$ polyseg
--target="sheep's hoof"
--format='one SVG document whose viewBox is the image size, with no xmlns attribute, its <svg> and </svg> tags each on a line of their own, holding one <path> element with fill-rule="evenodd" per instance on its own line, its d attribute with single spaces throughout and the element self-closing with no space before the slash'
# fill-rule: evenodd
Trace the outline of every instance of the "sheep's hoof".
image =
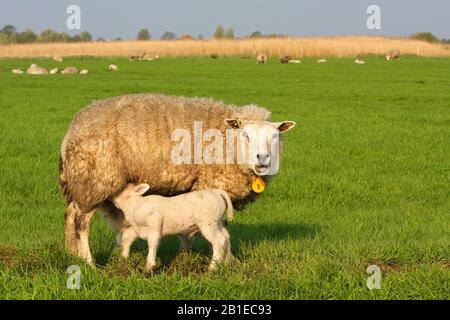
<svg viewBox="0 0 450 320">
<path fill-rule="evenodd" d="M 146 265 L 144 269 L 144 274 L 148 275 L 152 275 L 154 272 L 154 270 L 156 266 L 154 265 Z"/>
</svg>

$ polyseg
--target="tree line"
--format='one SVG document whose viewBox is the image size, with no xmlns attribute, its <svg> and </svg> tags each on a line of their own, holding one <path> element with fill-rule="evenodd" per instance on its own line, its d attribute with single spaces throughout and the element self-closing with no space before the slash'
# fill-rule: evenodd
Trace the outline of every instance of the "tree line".
<svg viewBox="0 0 450 320">
<path fill-rule="evenodd" d="M 0 44 L 31 43 L 41 43 L 62 42 L 66 43 L 75 42 L 88 42 L 93 41 L 92 35 L 88 32 L 84 31 L 76 35 L 72 36 L 64 32 L 58 32 L 50 28 L 47 29 L 38 34 L 30 29 L 20 32 L 12 25 L 5 25 L 0 31 Z M 438 38 L 430 32 L 421 32 L 411 35 L 411 38 L 434 43 L 442 42 L 443 43 L 450 43 L 450 39 L 440 39 Z M 213 38 L 218 39 L 235 39 L 235 34 L 234 29 L 231 27 L 227 29 L 220 25 L 218 25 L 213 34 Z M 161 36 L 160 40 L 194 39 L 204 40 L 203 34 L 198 35 L 196 38 L 186 34 L 178 38 L 175 33 L 170 31 L 166 31 Z M 243 38 L 262 38 L 287 37 L 287 35 L 279 34 L 264 34 L 259 31 L 255 31 Z M 137 34 L 136 39 L 143 41 L 152 39 L 152 36 L 148 28 L 143 28 Z M 95 41 L 106 41 L 105 39 L 100 37 Z M 115 38 L 114 41 L 118 41 L 123 40 L 120 38 Z"/>
<path fill-rule="evenodd" d="M 90 33 L 86 31 L 84 31 L 79 34 L 72 36 L 64 32 L 58 32 L 53 30 L 49 28 L 45 30 L 38 34 L 31 29 L 27 29 L 22 32 L 18 32 L 14 26 L 10 25 L 5 25 L 0 31 L 0 44 L 30 43 L 39 43 L 62 42 L 87 42 L 92 41 L 92 37 Z"/>
</svg>

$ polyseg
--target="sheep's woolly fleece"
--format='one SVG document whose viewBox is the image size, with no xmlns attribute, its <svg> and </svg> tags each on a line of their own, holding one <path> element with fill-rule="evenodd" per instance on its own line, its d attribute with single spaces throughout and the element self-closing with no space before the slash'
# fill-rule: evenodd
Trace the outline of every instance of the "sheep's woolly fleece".
<svg viewBox="0 0 450 320">
<path fill-rule="evenodd" d="M 222 189 L 228 192 L 234 203 L 246 202 L 255 198 L 250 186 L 256 177 L 254 173 L 246 167 L 233 164 L 196 165 L 192 164 L 175 165 L 171 159 L 171 152 L 174 142 L 170 139 L 174 129 L 185 128 L 193 135 L 194 121 L 202 121 L 203 129 L 215 128 L 221 131 L 225 141 L 225 127 L 224 119 L 231 118 L 250 120 L 270 121 L 271 113 L 266 109 L 253 105 L 240 107 L 204 98 L 189 98 L 148 94 L 138 94 L 111 98 L 94 102 L 79 112 L 74 118 L 61 146 L 60 169 L 60 187 L 68 204 L 74 201 L 83 212 L 99 206 L 111 195 L 122 190 L 128 182 L 147 183 L 151 186 L 149 193 L 167 196 L 208 188 Z M 270 177 L 264 177 L 267 183 Z"/>
</svg>

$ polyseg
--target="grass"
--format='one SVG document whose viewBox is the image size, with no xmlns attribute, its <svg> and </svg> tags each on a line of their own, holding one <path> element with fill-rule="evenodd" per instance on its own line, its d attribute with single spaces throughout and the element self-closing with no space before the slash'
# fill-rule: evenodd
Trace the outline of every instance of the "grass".
<svg viewBox="0 0 450 320">
<path fill-rule="evenodd" d="M 145 41 L 129 41 L 74 43 L 40 43 L 34 44 L 0 45 L 0 57 L 19 58 L 29 57 L 76 56 L 128 57 L 132 55 L 137 55 L 147 51 L 151 54 L 157 54 L 162 57 L 183 57 L 196 56 L 209 57 L 213 55 L 226 56 L 255 57 L 257 53 L 265 53 L 270 57 L 278 57 L 284 53 L 288 53 L 297 58 L 314 57 L 355 57 L 364 55 L 383 56 L 390 50 L 394 48 L 400 50 L 402 55 L 408 55 L 430 57 L 450 57 L 450 46 L 408 38 L 396 38 L 365 36 L 343 36 L 339 37 L 302 37 L 223 40 L 201 40 L 161 41 L 157 40 Z"/>
<path fill-rule="evenodd" d="M 352 59 L 329 59 L 327 64 L 320 65 L 307 58 L 299 65 L 282 65 L 273 60 L 264 66 L 257 66 L 253 60 L 237 58 L 210 59 L 200 58 L 177 58 L 148 63 L 114 59 L 67 60 L 59 64 L 49 60 L 39 60 L 37 64 L 48 67 L 73 65 L 91 70 L 88 76 L 71 75 L 35 76 L 10 74 L 10 69 L 17 67 L 25 68 L 35 60 L 0 60 L 0 298 L 5 299 L 280 299 L 448 299 L 450 290 L 449 180 L 450 176 L 449 146 L 450 130 L 450 59 L 427 59 L 405 58 L 388 64 L 384 59 L 366 58 L 367 65 L 355 65 Z M 146 248 L 144 242 L 134 244 L 131 261 L 120 261 L 114 250 L 114 235 L 99 215 L 95 218 L 91 235 L 91 246 L 99 266 L 94 270 L 64 253 L 63 226 L 64 204 L 57 187 L 57 168 L 60 143 L 74 114 L 93 100 L 137 92 L 151 92 L 189 96 L 207 96 L 237 104 L 257 103 L 273 111 L 274 120 L 295 120 L 299 125 L 285 136 L 285 153 L 280 173 L 257 201 L 238 213 L 229 228 L 237 261 L 213 274 L 206 272 L 209 259 L 207 243 L 196 239 L 193 252 L 178 254 L 178 242 L 172 238 L 164 240 L 159 252 L 161 266 L 153 276 L 142 275 Z M 66 289 L 66 267 L 77 263 L 81 268 L 81 290 Z M 368 290 L 366 267 L 377 264 L 382 270 L 381 290 Z M 107 65 L 115 62 L 121 69 L 115 73 L 107 72 Z"/>
</svg>

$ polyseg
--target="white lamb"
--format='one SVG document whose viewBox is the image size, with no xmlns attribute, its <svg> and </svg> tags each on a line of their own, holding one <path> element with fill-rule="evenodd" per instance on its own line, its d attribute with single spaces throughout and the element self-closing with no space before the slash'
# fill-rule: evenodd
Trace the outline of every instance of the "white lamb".
<svg viewBox="0 0 450 320">
<path fill-rule="evenodd" d="M 125 258 L 129 256 L 130 246 L 137 237 L 148 241 L 148 254 L 146 262 L 145 271 L 152 271 L 156 265 L 157 248 L 162 237 L 169 235 L 179 235 L 184 249 L 189 249 L 193 238 L 196 233 L 200 232 L 207 241 L 212 245 L 213 255 L 209 269 L 214 270 L 219 262 L 228 262 L 231 257 L 231 251 L 230 238 L 223 219 L 226 211 L 226 220 L 231 221 L 233 217 L 233 209 L 231 200 L 227 192 L 217 189 L 206 189 L 187 193 L 172 197 L 165 197 L 154 195 L 142 196 L 151 187 L 147 184 L 141 184 L 137 185 L 129 184 L 123 191 L 112 197 L 113 203 L 124 212 L 125 217 L 132 227 L 127 229 L 118 240 L 120 244 L 121 255 Z"/>
<path fill-rule="evenodd" d="M 108 68 L 110 72 L 111 71 L 118 71 L 118 66 L 114 64 L 110 64 Z"/>
</svg>

